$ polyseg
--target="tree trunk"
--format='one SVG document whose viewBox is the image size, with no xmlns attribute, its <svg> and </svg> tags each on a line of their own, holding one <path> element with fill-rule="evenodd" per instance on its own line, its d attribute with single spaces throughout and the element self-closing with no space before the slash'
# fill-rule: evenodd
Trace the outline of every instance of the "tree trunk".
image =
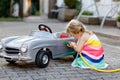
<svg viewBox="0 0 120 80">
<path fill-rule="evenodd" d="M 19 15 L 22 19 L 23 17 L 23 0 L 20 0 L 19 7 Z"/>
<path fill-rule="evenodd" d="M 10 16 L 12 16 L 13 10 L 13 6 L 14 0 L 11 0 L 10 3 Z"/>
</svg>

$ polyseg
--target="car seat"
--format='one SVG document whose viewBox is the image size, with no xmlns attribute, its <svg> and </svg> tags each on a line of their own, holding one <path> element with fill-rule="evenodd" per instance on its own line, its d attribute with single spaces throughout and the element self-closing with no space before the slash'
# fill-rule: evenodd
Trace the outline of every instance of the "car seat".
<svg viewBox="0 0 120 80">
<path fill-rule="evenodd" d="M 59 36 L 59 38 L 69 38 L 69 35 L 66 33 L 61 33 Z"/>
</svg>

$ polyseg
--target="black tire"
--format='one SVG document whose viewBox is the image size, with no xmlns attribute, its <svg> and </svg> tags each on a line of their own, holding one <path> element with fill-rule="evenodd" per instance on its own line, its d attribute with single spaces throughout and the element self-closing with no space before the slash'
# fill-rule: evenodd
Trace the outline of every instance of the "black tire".
<svg viewBox="0 0 120 80">
<path fill-rule="evenodd" d="M 50 57 L 47 51 L 39 51 L 36 57 L 35 62 L 36 65 L 41 68 L 44 68 L 48 66 L 50 59 Z"/>
<path fill-rule="evenodd" d="M 45 31 L 52 33 L 52 30 L 47 26 L 43 24 L 40 24 L 38 27 L 40 31 L 44 30 Z"/>
<path fill-rule="evenodd" d="M 10 60 L 6 60 L 8 63 L 13 64 L 17 61 Z"/>
</svg>

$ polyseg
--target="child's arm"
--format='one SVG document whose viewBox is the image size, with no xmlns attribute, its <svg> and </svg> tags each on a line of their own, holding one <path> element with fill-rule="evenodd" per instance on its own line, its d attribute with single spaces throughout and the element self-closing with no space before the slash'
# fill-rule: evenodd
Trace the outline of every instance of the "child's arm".
<svg viewBox="0 0 120 80">
<path fill-rule="evenodd" d="M 85 43 L 88 39 L 88 37 L 86 33 L 84 34 L 78 39 L 77 43 L 73 42 L 70 42 L 70 45 L 73 49 L 74 47 L 74 49 L 77 53 L 81 53 L 83 47 Z"/>
</svg>

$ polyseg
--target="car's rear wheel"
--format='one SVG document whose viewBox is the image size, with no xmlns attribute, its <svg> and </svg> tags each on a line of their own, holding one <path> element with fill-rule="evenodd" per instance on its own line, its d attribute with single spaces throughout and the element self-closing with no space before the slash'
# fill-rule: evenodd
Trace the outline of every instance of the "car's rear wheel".
<svg viewBox="0 0 120 80">
<path fill-rule="evenodd" d="M 50 59 L 49 53 L 46 51 L 39 51 L 36 57 L 35 62 L 38 67 L 43 68 L 47 67 L 49 63 Z"/>
<path fill-rule="evenodd" d="M 6 59 L 7 62 L 11 64 L 13 64 L 17 61 L 9 60 L 8 60 Z"/>
</svg>

